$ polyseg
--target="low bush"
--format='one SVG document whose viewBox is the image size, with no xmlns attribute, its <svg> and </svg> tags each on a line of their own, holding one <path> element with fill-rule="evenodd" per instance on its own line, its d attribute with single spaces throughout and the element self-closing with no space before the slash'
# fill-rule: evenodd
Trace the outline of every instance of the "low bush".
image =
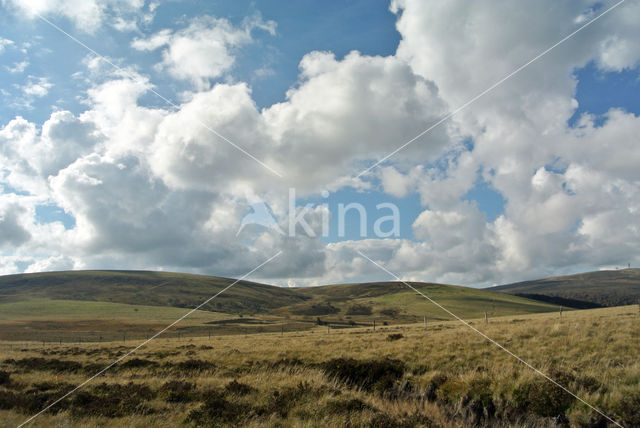
<svg viewBox="0 0 640 428">
<path fill-rule="evenodd" d="M 463 396 L 459 404 L 468 413 L 468 419 L 473 420 L 475 424 L 484 419 L 486 420 L 494 418 L 496 413 L 496 406 L 493 399 L 493 392 L 490 378 L 480 377 L 471 379 L 468 385 L 468 391 Z"/>
<path fill-rule="evenodd" d="M 18 406 L 19 400 L 17 395 L 21 395 L 14 392 L 10 391 L 0 390 L 0 410 L 8 410 Z"/>
<path fill-rule="evenodd" d="M 360 304 L 356 304 L 349 306 L 349 307 L 346 312 L 346 315 L 371 315 L 373 311 L 371 306 Z"/>
<path fill-rule="evenodd" d="M 426 416 L 418 413 L 400 415 L 400 417 L 393 417 L 385 413 L 377 413 L 369 422 L 366 426 L 373 428 L 387 428 L 391 427 L 398 428 L 412 428 L 416 427 L 429 428 L 437 426 Z"/>
<path fill-rule="evenodd" d="M 384 308 L 379 311 L 381 315 L 383 315 L 391 318 L 395 318 L 400 314 L 400 310 L 396 308 Z"/>
<path fill-rule="evenodd" d="M 360 412 L 367 410 L 373 411 L 377 411 L 376 407 L 371 406 L 356 398 L 349 399 L 331 399 L 324 405 L 323 412 L 328 415 L 343 414 L 353 413 Z"/>
<path fill-rule="evenodd" d="M 402 377 L 405 371 L 405 365 L 401 360 L 389 359 L 361 361 L 354 359 L 337 358 L 321 364 L 321 366 L 327 375 L 338 379 L 351 386 L 357 386 L 369 391 L 376 390 L 383 391 L 391 384 Z"/>
<path fill-rule="evenodd" d="M 176 363 L 172 365 L 174 369 L 181 371 L 191 372 L 196 371 L 213 371 L 216 367 L 214 363 L 207 361 L 191 359 L 189 360 L 183 361 Z"/>
<path fill-rule="evenodd" d="M 306 382 L 304 383 L 299 383 L 297 387 L 286 387 L 280 390 L 273 391 L 268 400 L 266 405 L 258 409 L 258 414 L 271 415 L 277 415 L 283 418 L 287 417 L 292 408 L 295 407 L 298 402 L 304 399 L 313 399 L 313 388 Z"/>
<path fill-rule="evenodd" d="M 246 384 L 241 383 L 236 380 L 229 382 L 225 387 L 225 393 L 232 395 L 243 396 L 251 393 L 252 392 L 256 391 L 256 389 Z"/>
<path fill-rule="evenodd" d="M 5 385 L 10 385 L 11 382 L 10 375 L 8 372 L 1 370 L 0 371 L 0 385 L 7 386 Z"/>
<path fill-rule="evenodd" d="M 47 359 L 39 357 L 31 357 L 18 360 L 9 359 L 4 361 L 5 364 L 9 364 L 22 369 L 30 371 L 32 370 L 51 371 L 59 373 L 66 372 L 74 373 L 83 369 L 83 365 L 81 363 L 74 361 L 61 360 L 55 359 Z"/>
<path fill-rule="evenodd" d="M 537 415 L 545 417 L 552 417 L 564 414 L 567 409 L 574 403 L 574 397 L 569 394 L 556 385 L 545 379 L 539 378 L 517 386 L 513 393 L 514 406 L 518 409 L 524 412 L 531 412 Z M 560 385 L 564 383 L 559 381 Z"/>
<path fill-rule="evenodd" d="M 388 341 L 395 341 L 401 339 L 405 337 L 401 334 L 399 333 L 395 333 L 393 334 L 389 334 L 386 339 Z"/>
<path fill-rule="evenodd" d="M 581 389 L 585 390 L 590 393 L 597 391 L 606 392 L 607 389 L 605 385 L 603 385 L 601 381 L 591 376 L 584 375 L 577 378 L 575 382 L 577 389 Z"/>
<path fill-rule="evenodd" d="M 159 390 L 159 394 L 165 401 L 175 403 L 184 403 L 197 400 L 199 397 L 194 383 L 184 381 L 172 380 L 163 384 Z"/>
<path fill-rule="evenodd" d="M 81 390 L 74 394 L 71 399 L 71 414 L 75 417 L 98 416 L 113 418 L 116 417 L 121 417 L 134 414 L 143 415 L 152 413 L 153 411 L 145 402 L 154 398 L 156 394 L 147 386 L 131 383 L 125 385 L 104 383 L 88 390 Z"/>
<path fill-rule="evenodd" d="M 426 397 L 428 401 L 435 401 L 437 397 L 438 390 L 448 379 L 447 375 L 441 373 L 434 375 L 425 388 L 424 392 Z"/>
<path fill-rule="evenodd" d="M 23 392 L 4 391 L 0 390 L 0 409 L 8 410 L 13 409 L 29 414 L 34 413 L 39 411 L 69 391 L 69 387 L 66 386 L 61 389 L 43 391 L 38 388 L 33 388 Z M 66 409 L 70 403 L 62 401 L 49 410 L 54 414 Z"/>
<path fill-rule="evenodd" d="M 46 381 L 48 382 L 44 382 L 38 383 L 31 385 L 31 390 L 40 391 L 44 392 L 45 391 L 57 391 L 61 393 L 66 392 L 74 388 L 76 386 L 70 383 L 62 382 L 52 382 Z"/>
<path fill-rule="evenodd" d="M 291 312 L 296 315 L 301 315 L 314 316 L 335 314 L 340 312 L 340 309 L 332 305 L 328 302 L 325 302 L 317 304 L 313 304 L 307 307 L 294 308 Z"/>
<path fill-rule="evenodd" d="M 126 369 L 146 368 L 153 367 L 157 367 L 158 363 L 150 360 L 137 358 L 133 358 L 126 361 L 118 365 L 118 368 L 123 370 Z"/>
<path fill-rule="evenodd" d="M 264 366 L 270 369 L 290 369 L 296 367 L 302 367 L 307 364 L 299 358 L 282 358 L 272 362 L 268 362 L 264 363 L 260 361 L 255 362 L 255 365 L 260 366 Z"/>
<path fill-rule="evenodd" d="M 640 391 L 636 390 L 636 391 L 623 394 L 619 401 L 615 402 L 611 407 L 611 416 L 619 423 L 627 427 L 640 427 Z"/>
<path fill-rule="evenodd" d="M 188 415 L 185 422 L 194 424 L 197 426 L 218 426 L 224 424 L 240 424 L 242 420 L 252 413 L 252 408 L 245 404 L 234 401 L 228 401 L 221 391 L 213 390 L 206 393 L 204 403 L 198 408 L 191 411 Z"/>
</svg>

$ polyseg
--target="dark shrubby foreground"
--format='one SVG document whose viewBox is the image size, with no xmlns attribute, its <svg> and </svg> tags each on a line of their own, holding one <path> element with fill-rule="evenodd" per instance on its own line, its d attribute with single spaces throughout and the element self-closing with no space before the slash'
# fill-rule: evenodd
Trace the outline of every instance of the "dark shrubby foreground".
<svg viewBox="0 0 640 428">
<path fill-rule="evenodd" d="M 334 376 L 347 384 L 351 386 L 360 387 L 368 391 L 374 391 L 383 392 L 403 375 L 405 371 L 405 366 L 403 362 L 389 359 L 381 360 L 360 361 L 355 359 L 333 359 L 320 365 L 329 376 Z"/>
<path fill-rule="evenodd" d="M 291 416 L 311 421 L 337 417 L 348 421 L 356 414 L 370 426 L 380 427 L 403 426 L 435 426 L 431 419 L 417 411 L 398 416 L 388 414 L 368 400 L 354 396 L 347 391 L 361 391 L 390 401 L 401 400 L 417 403 L 416 410 L 425 402 L 437 403 L 454 420 L 468 426 L 488 426 L 515 423 L 534 416 L 543 427 L 545 419 L 551 425 L 567 424 L 566 411 L 574 404 L 575 398 L 543 378 L 536 378 L 520 383 L 507 394 L 497 394 L 491 378 L 485 373 L 465 381 L 457 375 L 437 374 L 421 389 L 412 383 L 413 372 L 402 361 L 393 359 L 361 360 L 350 358 L 336 358 L 320 363 L 305 363 L 299 360 L 283 360 L 267 365 L 256 365 L 260 371 L 277 371 L 297 369 L 320 370 L 328 381 L 333 381 L 347 389 L 311 385 L 302 381 L 296 386 L 264 389 L 241 382 L 235 379 L 217 388 L 203 390 L 197 386 L 197 373 L 193 381 L 169 379 L 156 389 L 140 383 L 101 383 L 84 387 L 51 409 L 53 413 L 68 412 L 73 419 L 97 417 L 116 418 L 134 415 L 147 415 L 172 409 L 156 405 L 159 400 L 169 406 L 183 405 L 192 406 L 183 423 L 199 426 L 241 425 L 254 421 L 267 421 L 274 417 L 284 420 Z M 15 383 L 10 373 L 2 370 L 0 374 L 0 409 L 13 409 L 25 414 L 35 413 L 73 388 L 72 384 L 45 382 L 25 386 Z M 616 416 L 626 426 L 640 426 L 636 409 L 640 408 L 640 393 L 626 397 L 614 409 Z M 57 361 L 44 362 L 40 359 L 6 360 L 5 363 L 21 370 L 37 362 L 40 369 L 50 371 L 63 370 L 84 371 L 83 364 Z M 604 387 L 593 378 L 576 376 L 571 373 L 554 370 L 550 374 L 562 384 L 596 390 Z M 215 364 L 201 360 L 186 360 L 165 367 L 167 374 L 210 370 Z M 132 370 L 155 370 L 158 364 L 145 360 L 132 359 L 122 367 Z M 590 425 L 595 426 L 604 422 L 595 417 Z"/>
<path fill-rule="evenodd" d="M 138 426 L 303 426 L 397 427 L 432 426 L 499 427 L 607 427 L 613 425 L 560 388 L 462 328 L 444 323 L 425 327 L 382 327 L 376 333 L 366 329 L 328 333 L 324 332 L 191 339 L 187 341 L 155 343 L 135 357 L 126 359 L 40 416 L 42 426 L 118 426 L 134 424 Z M 540 317 L 532 321 L 520 317 L 480 325 L 492 337 L 508 346 L 564 386 L 627 427 L 640 426 L 640 363 L 636 357 L 640 342 L 637 332 L 638 315 L 636 306 L 632 312 L 619 309 L 596 310 L 596 314 L 568 313 L 562 320 Z M 0 420 L 10 420 L 5 424 L 13 427 L 59 398 L 128 350 L 117 344 L 86 344 L 84 348 L 56 346 L 4 352 L 0 360 Z"/>
</svg>

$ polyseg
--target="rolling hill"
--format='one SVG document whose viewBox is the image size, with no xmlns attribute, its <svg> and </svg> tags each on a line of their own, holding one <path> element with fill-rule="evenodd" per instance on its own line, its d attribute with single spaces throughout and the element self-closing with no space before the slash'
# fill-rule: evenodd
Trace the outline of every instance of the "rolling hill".
<svg viewBox="0 0 640 428">
<path fill-rule="evenodd" d="M 619 306 L 640 303 L 640 269 L 624 269 L 620 270 L 607 270 L 514 283 L 490 288 L 490 290 L 552 303 L 575 308 L 588 308 L 610 306 Z"/>
<path fill-rule="evenodd" d="M 152 331 L 156 331 L 233 283 L 233 279 L 209 276 L 175 273 L 139 271 L 68 271 L 0 276 L 0 339 L 55 338 L 88 337 L 92 339 L 121 337 L 125 334 L 147 335 Z M 374 319 L 389 324 L 420 322 L 426 316 L 428 320 L 448 320 L 450 316 L 400 282 L 387 282 L 331 285 L 315 287 L 284 288 L 248 281 L 239 281 L 175 328 L 185 334 L 233 334 L 255 332 L 308 329 L 327 324 L 335 328 L 371 325 Z M 489 317 L 557 311 L 555 305 L 507 294 L 472 288 L 441 284 L 411 283 L 417 288 L 463 318 L 481 318 L 486 311 Z"/>
<path fill-rule="evenodd" d="M 322 315 L 318 313 L 308 313 L 309 308 L 322 308 L 329 305 L 335 308 L 336 314 L 358 318 L 358 316 L 388 318 L 398 322 L 420 322 L 425 315 L 428 319 L 443 320 L 452 319 L 452 317 L 420 295 L 408 288 L 405 284 L 398 282 L 377 282 L 369 283 L 344 284 L 299 288 L 295 291 L 310 299 L 303 303 L 284 308 L 294 314 Z M 485 311 L 490 316 L 536 313 L 557 310 L 556 306 L 514 296 L 488 292 L 480 289 L 451 285 L 411 282 L 411 285 L 457 315 L 466 318 L 481 318 Z"/>
<path fill-rule="evenodd" d="M 237 280 L 227 278 L 178 273 L 140 271 L 66 271 L 0 276 L 0 304 L 33 299 L 68 300 L 119 303 L 133 305 L 162 306 L 184 308 L 193 308 Z M 206 310 L 231 313 L 265 313 L 272 309 L 305 301 L 307 297 L 300 295 L 289 289 L 247 281 L 238 281 L 235 285 L 202 309 Z"/>
</svg>

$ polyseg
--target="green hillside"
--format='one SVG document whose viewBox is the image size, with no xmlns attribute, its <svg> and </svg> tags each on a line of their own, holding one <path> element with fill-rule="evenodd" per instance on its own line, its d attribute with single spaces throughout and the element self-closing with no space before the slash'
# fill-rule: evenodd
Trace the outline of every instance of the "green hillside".
<svg viewBox="0 0 640 428">
<path fill-rule="evenodd" d="M 515 283 L 491 288 L 491 290 L 552 302 L 563 305 L 577 308 L 584 307 L 611 306 L 619 306 L 640 303 L 640 269 L 622 269 L 591 272 Z"/>
<path fill-rule="evenodd" d="M 184 308 L 136 305 L 96 301 L 58 300 L 41 298 L 0 303 L 0 340 L 91 341 L 131 339 L 141 339 L 161 330 L 190 311 Z M 173 336 L 183 333 L 204 335 L 209 333 L 212 329 L 211 325 L 221 321 L 231 322 L 238 317 L 223 313 L 197 310 L 183 320 L 173 332 Z"/>
<path fill-rule="evenodd" d="M 370 319 L 374 317 L 405 322 L 419 322 L 425 316 L 429 319 L 446 320 L 452 317 L 432 303 L 400 282 L 381 282 L 377 283 L 342 284 L 296 289 L 299 293 L 311 299 L 304 302 L 284 308 L 288 313 L 301 315 L 320 316 L 325 315 L 328 319 L 345 316 L 349 316 L 354 319 Z M 483 317 L 485 312 L 490 316 L 496 316 L 547 312 L 557 310 L 557 306 L 518 297 L 473 288 L 449 285 L 410 282 L 411 285 L 458 316 L 469 319 Z"/>
<path fill-rule="evenodd" d="M 145 337 L 165 326 L 236 281 L 227 278 L 175 273 L 136 271 L 71 271 L 0 276 L 0 340 L 64 340 L 76 338 L 114 340 L 125 335 L 129 337 Z M 426 315 L 428 320 L 447 320 L 451 316 L 400 282 L 389 282 L 331 285 L 315 287 L 286 288 L 246 281 L 240 281 L 174 328 L 174 333 L 191 335 L 251 333 L 288 330 L 307 330 L 323 324 L 338 328 L 372 325 L 374 320 L 380 324 L 420 323 Z M 557 306 L 507 294 L 451 285 L 411 283 L 418 289 L 457 315 L 465 319 L 482 318 L 486 312 L 489 317 L 557 311 Z"/>
<path fill-rule="evenodd" d="M 228 278 L 178 273 L 140 271 L 68 271 L 12 275 L 0 277 L 0 303 L 34 299 L 97 301 L 137 305 L 193 308 L 236 281 Z M 304 301 L 306 297 L 296 293 L 292 290 L 248 281 L 240 281 L 202 309 L 221 312 L 236 313 L 265 313 L 271 309 Z"/>
<path fill-rule="evenodd" d="M 116 319 L 129 322 L 170 323 L 183 315 L 188 311 L 183 308 L 136 305 L 130 305 L 118 303 L 68 300 L 34 299 L 8 303 L 0 303 L 0 321 L 41 320 L 79 320 L 83 319 L 110 320 Z M 229 318 L 228 314 L 216 312 L 197 310 L 186 319 L 190 322 L 208 322 Z"/>
</svg>

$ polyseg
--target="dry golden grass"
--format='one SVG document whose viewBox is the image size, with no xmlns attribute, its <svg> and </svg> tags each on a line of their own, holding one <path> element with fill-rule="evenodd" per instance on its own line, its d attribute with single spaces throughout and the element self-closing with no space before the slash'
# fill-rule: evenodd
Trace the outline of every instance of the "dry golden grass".
<svg viewBox="0 0 640 428">
<path fill-rule="evenodd" d="M 331 330 L 321 327 L 306 332 L 189 338 L 181 340 L 158 338 L 122 362 L 141 359 L 140 368 L 113 368 L 84 388 L 82 392 L 109 401 L 94 388 L 102 383 L 147 385 L 154 394 L 130 409 L 120 402 L 121 416 L 108 417 L 83 410 L 76 393 L 63 401 L 57 412 L 47 412 L 34 420 L 32 426 L 52 427 L 85 426 L 153 426 L 226 425 L 307 427 L 312 426 L 503 426 L 554 426 L 554 405 L 571 426 L 588 426 L 607 421 L 457 321 L 429 324 L 425 330 L 421 324 L 383 327 L 374 332 L 369 328 Z M 571 391 L 626 426 L 639 426 L 640 386 L 640 316 L 637 305 L 624 307 L 571 312 L 531 315 L 471 321 L 474 326 L 567 387 Z M 135 343 L 109 343 L 70 345 L 17 344 L 5 342 L 0 344 L 0 370 L 10 373 L 10 384 L 0 385 L 0 392 L 25 393 L 47 382 L 76 385 L 132 348 Z M 344 378 L 329 376 L 328 361 L 339 358 L 383 362 L 387 359 L 402 361 L 405 372 L 383 385 L 379 382 L 369 388 L 346 382 Z M 17 426 L 34 412 L 2 404 L 0 397 L 0 422 L 6 426 Z M 184 394 L 182 403 L 167 399 L 162 386 L 171 381 L 194 383 L 193 392 Z M 38 362 L 18 363 L 32 357 L 81 363 L 80 370 L 42 369 Z M 249 392 L 234 393 L 229 384 L 234 381 L 250 387 Z M 193 370 L 183 363 L 190 361 L 192 366 L 203 363 L 204 370 Z M 398 340 L 389 340 L 390 334 L 402 334 Z M 198 409 L 215 409 L 203 416 Z M 227 405 L 227 414 L 217 411 Z"/>
</svg>

